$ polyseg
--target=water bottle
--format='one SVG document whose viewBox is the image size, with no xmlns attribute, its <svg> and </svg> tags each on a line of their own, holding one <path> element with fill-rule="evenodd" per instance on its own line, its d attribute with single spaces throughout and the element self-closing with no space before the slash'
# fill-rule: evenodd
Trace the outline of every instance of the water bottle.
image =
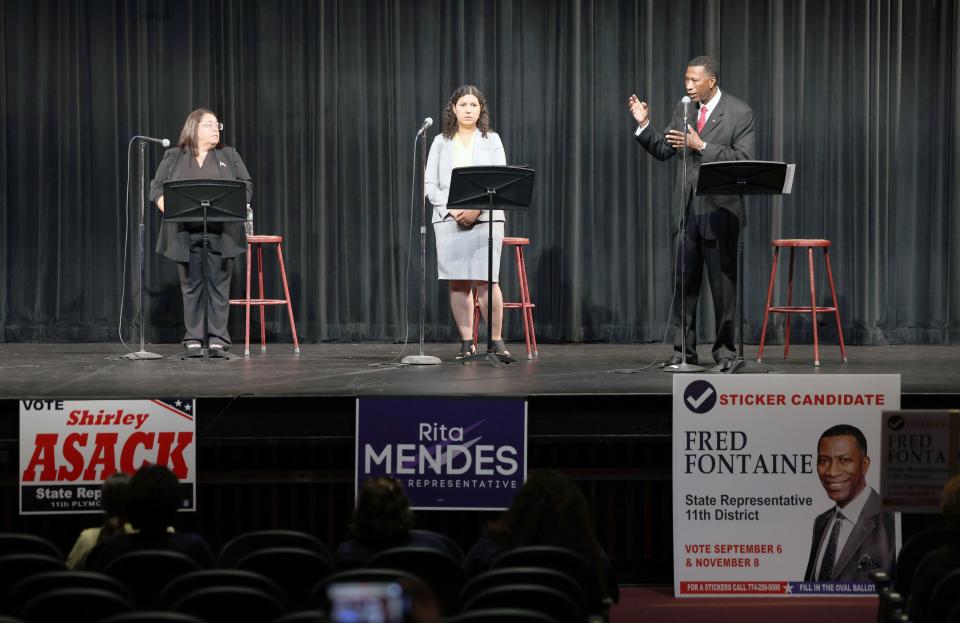
<svg viewBox="0 0 960 623">
<path fill-rule="evenodd" d="M 246 209 L 246 220 L 244 223 L 245 234 L 248 236 L 254 235 L 253 222 L 253 212 L 250 204 L 247 204 Z"/>
</svg>

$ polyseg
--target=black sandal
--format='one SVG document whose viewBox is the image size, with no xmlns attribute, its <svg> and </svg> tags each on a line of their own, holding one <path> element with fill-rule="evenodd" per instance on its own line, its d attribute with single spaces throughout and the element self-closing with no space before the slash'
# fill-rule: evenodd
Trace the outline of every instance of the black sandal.
<svg viewBox="0 0 960 623">
<path fill-rule="evenodd" d="M 461 360 L 476 353 L 476 347 L 472 338 L 467 340 L 461 340 L 460 349 L 459 353 L 456 357 L 457 360 Z"/>
<path fill-rule="evenodd" d="M 511 356 L 505 345 L 504 340 L 500 339 L 501 340 L 492 340 L 493 352 L 497 355 L 502 355 L 507 357 Z"/>
</svg>

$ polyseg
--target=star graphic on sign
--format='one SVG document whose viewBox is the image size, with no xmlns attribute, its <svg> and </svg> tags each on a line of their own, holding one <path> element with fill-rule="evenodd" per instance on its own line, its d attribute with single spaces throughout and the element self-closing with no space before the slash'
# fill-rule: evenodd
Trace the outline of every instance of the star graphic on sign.
<svg viewBox="0 0 960 623">
<path fill-rule="evenodd" d="M 185 409 L 185 411 L 190 412 L 192 408 L 192 405 L 189 405 L 189 404 L 184 407 Z"/>
<path fill-rule="evenodd" d="M 792 588 L 793 588 L 791 583 L 787 582 L 784 587 L 784 593 L 787 594 L 792 594 Z"/>
<path fill-rule="evenodd" d="M 181 407 L 182 405 L 182 401 L 178 400 L 175 403 L 175 404 L 177 407 Z"/>
</svg>

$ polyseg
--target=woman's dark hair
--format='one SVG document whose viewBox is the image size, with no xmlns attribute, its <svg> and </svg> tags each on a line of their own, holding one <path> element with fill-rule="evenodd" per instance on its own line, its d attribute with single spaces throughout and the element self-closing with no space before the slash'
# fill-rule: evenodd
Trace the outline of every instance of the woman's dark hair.
<svg viewBox="0 0 960 623">
<path fill-rule="evenodd" d="M 102 540 L 112 535 L 123 532 L 127 517 L 127 510 L 130 476 L 122 472 L 115 472 L 104 481 L 101 491 L 101 504 L 105 517 L 98 540 Z"/>
<path fill-rule="evenodd" d="M 538 470 L 530 473 L 511 506 L 502 516 L 488 527 L 488 534 L 507 548 L 544 545 L 564 547 L 578 553 L 596 573 L 602 588 L 606 590 L 604 557 L 595 535 L 586 501 L 579 487 L 568 476 L 553 470 Z"/>
<path fill-rule="evenodd" d="M 466 95 L 473 95 L 478 99 L 480 106 L 480 113 L 477 120 L 477 127 L 480 131 L 482 136 L 486 138 L 488 133 L 492 131 L 489 124 L 489 113 L 485 97 L 477 86 L 470 85 L 462 85 L 455 90 L 445 107 L 442 114 L 442 135 L 449 140 L 457 133 L 458 127 L 457 119 L 454 110 L 456 104 L 460 98 Z"/>
<path fill-rule="evenodd" d="M 388 477 L 374 477 L 366 480 L 361 487 L 358 497 L 353 522 L 350 527 L 355 538 L 365 544 L 383 547 L 398 543 L 405 539 L 414 525 L 414 516 L 399 480 Z"/>
<path fill-rule="evenodd" d="M 163 465 L 152 464 L 141 467 L 130 480 L 128 501 L 129 517 L 133 526 L 143 533 L 163 533 L 173 523 L 182 500 L 178 479 L 169 468 Z"/>
<path fill-rule="evenodd" d="M 207 109 L 200 108 L 191 112 L 188 116 L 181 131 L 178 142 L 178 147 L 183 150 L 188 150 L 196 157 L 198 153 L 198 130 L 202 117 L 207 114 L 212 115 L 219 120 L 219 118 L 214 112 Z M 220 150 L 223 146 L 222 133 L 221 131 L 218 142 L 215 148 Z"/>
</svg>

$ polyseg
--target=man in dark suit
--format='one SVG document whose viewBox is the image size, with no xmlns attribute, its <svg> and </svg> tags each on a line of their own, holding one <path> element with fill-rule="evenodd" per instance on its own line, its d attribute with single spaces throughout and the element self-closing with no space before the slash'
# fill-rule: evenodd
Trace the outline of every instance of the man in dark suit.
<svg viewBox="0 0 960 623">
<path fill-rule="evenodd" d="M 817 454 L 817 471 L 822 485 L 835 506 L 816 517 L 814 522 L 812 543 L 804 579 L 808 581 L 823 581 L 869 583 L 868 572 L 877 568 L 891 574 L 895 560 L 895 523 L 892 513 L 882 512 L 879 494 L 866 484 L 865 477 L 870 464 L 865 437 L 859 429 L 851 425 L 841 424 L 829 428 L 820 437 Z"/>
<path fill-rule="evenodd" d="M 662 135 L 650 124 L 649 105 L 632 94 L 627 104 L 638 126 L 635 136 L 639 144 L 655 158 L 663 161 L 686 152 L 686 184 L 679 166 L 676 180 L 675 223 L 679 224 L 682 209 L 687 215 L 687 236 L 682 249 L 685 264 L 684 301 L 681 306 L 679 285 L 675 290 L 672 322 L 675 328 L 673 365 L 680 362 L 681 341 L 680 320 L 681 307 L 686 315 L 686 340 L 687 362 L 697 364 L 696 337 L 696 311 L 703 275 L 703 265 L 706 265 L 715 311 L 716 338 L 711 351 L 719 372 L 729 370 L 736 355 L 734 343 L 734 321 L 736 306 L 736 257 L 739 223 L 736 213 L 738 200 L 736 196 L 695 197 L 700 163 L 752 159 L 755 152 L 755 142 L 753 112 L 746 103 L 718 89 L 718 63 L 708 56 L 699 56 L 689 61 L 685 76 L 685 88 L 690 100 L 686 139 L 683 133 L 683 103 L 675 108 L 670 126 Z M 678 235 L 678 225 L 673 234 Z"/>
</svg>

